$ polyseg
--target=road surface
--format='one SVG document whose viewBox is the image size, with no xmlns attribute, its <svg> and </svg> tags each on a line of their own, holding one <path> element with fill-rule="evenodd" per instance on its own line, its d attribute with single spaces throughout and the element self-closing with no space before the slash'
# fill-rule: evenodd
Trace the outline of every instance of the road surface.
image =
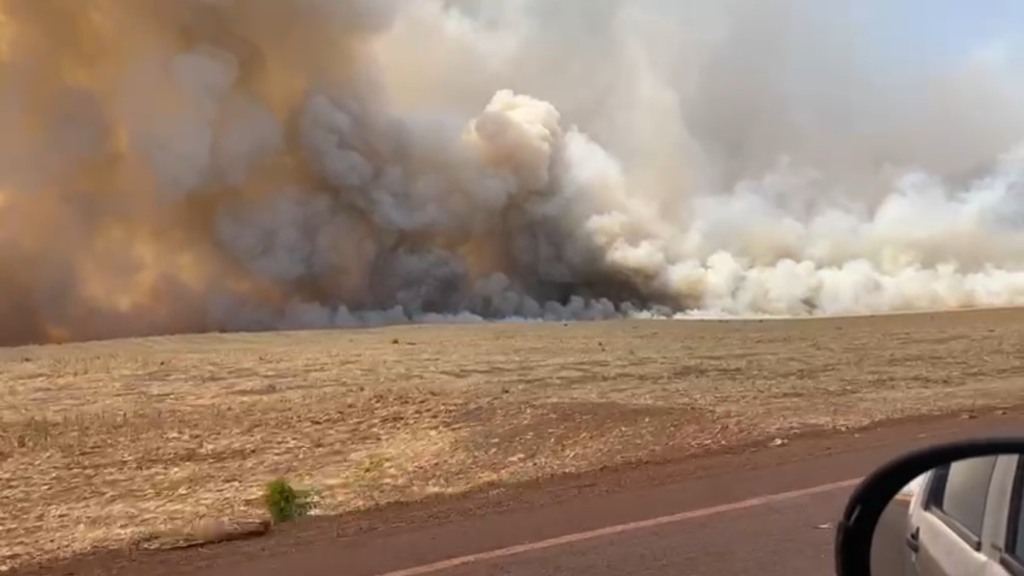
<svg viewBox="0 0 1024 576">
<path fill-rule="evenodd" d="M 169 553 L 108 553 L 23 573 L 30 574 L 164 576 L 190 575 L 305 576 L 461 576 L 494 575 L 537 576 L 580 574 L 591 576 L 759 575 L 833 574 L 833 540 L 836 521 L 856 481 L 886 460 L 916 446 L 967 436 L 1006 434 L 1024 431 L 1024 416 L 1015 410 L 1012 414 L 917 421 L 854 434 L 824 435 L 797 440 L 777 449 L 767 447 L 687 461 L 643 465 L 524 486 L 447 501 L 411 505 L 339 519 L 323 518 L 284 527 L 263 539 Z M 876 559 L 902 559 L 894 536 L 892 549 L 876 551 Z M 889 515 L 883 524 L 895 534 L 899 529 L 899 514 Z M 896 567 L 884 576 L 905 574 Z"/>
</svg>

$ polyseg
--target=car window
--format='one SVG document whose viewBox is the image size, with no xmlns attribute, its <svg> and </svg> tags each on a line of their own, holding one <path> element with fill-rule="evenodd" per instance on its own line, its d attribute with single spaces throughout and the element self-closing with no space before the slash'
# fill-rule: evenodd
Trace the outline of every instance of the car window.
<svg viewBox="0 0 1024 576">
<path fill-rule="evenodd" d="M 1024 457 L 1018 461 L 1018 465 L 1015 474 L 1008 513 L 1006 539 L 1005 546 L 1006 552 L 1019 561 L 1024 560 L 1024 513 L 1022 513 L 1022 501 L 1024 501 Z"/>
<path fill-rule="evenodd" d="M 1013 556 L 1019 560 L 1024 561 L 1024 514 L 1020 514 L 1020 509 L 1018 508 L 1014 524 L 1014 530 L 1012 548 L 1010 552 Z"/>
<path fill-rule="evenodd" d="M 1013 480 L 1009 504 L 1007 512 L 1005 538 L 999 560 L 1000 564 L 1010 574 L 1014 576 L 1024 576 L 1024 513 L 1022 513 L 1022 502 L 1024 502 L 1024 458 L 1018 458 Z"/>
<path fill-rule="evenodd" d="M 989 488 L 997 458 L 993 457 L 982 457 L 955 462 L 936 471 L 936 477 L 929 494 L 929 505 L 954 521 L 964 530 L 975 537 L 981 536 L 986 504 Z"/>
</svg>

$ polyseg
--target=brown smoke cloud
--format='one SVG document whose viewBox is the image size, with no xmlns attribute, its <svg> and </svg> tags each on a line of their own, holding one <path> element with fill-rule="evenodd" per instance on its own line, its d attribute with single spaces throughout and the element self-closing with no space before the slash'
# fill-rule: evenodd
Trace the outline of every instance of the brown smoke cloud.
<svg viewBox="0 0 1024 576">
<path fill-rule="evenodd" d="M 793 22 L 791 1 L 763 2 L 757 11 L 707 2 L 611 1 L 451 3 L 423 0 L 0 0 L 0 345 L 217 330 L 258 330 L 491 318 L 589 319 L 641 313 L 663 316 L 689 312 L 786 315 L 1009 303 L 1024 299 L 1020 231 L 1005 219 L 1018 206 L 1019 154 L 998 158 L 1023 134 L 1024 118 L 986 115 L 963 87 L 995 81 L 970 69 L 934 81 L 934 99 L 906 104 L 892 91 L 864 92 L 854 110 L 839 92 L 814 92 L 815 109 L 793 95 L 794 88 L 822 88 L 812 74 L 785 75 L 782 64 L 798 53 L 812 72 L 843 66 L 849 79 L 859 73 L 852 64 L 817 60 L 814 48 L 837 38 L 820 32 L 825 13 Z M 938 178 L 983 166 L 989 178 L 958 189 L 922 173 L 893 177 L 887 166 L 919 166 Z M 934 133 L 937 118 L 972 144 L 956 147 Z M 873 134 L 857 129 L 866 117 L 886 119 Z M 1009 110 L 997 89 L 988 112 Z M 907 221 L 926 220 L 910 232 Z"/>
<path fill-rule="evenodd" d="M 5 320 L 0 335 L 3 344 L 217 329 L 210 309 L 212 296 L 253 302 L 274 310 L 295 293 L 329 290 L 310 281 L 288 286 L 255 274 L 225 248 L 215 226 L 219 215 L 235 207 L 270 202 L 283 186 L 310 188 L 319 180 L 299 151 L 288 125 L 310 86 L 343 89 L 355 73 L 363 34 L 373 33 L 374 16 L 338 5 L 331 20 L 313 5 L 262 0 L 240 3 L 93 0 L 44 2 L 5 0 L 3 5 L 2 159 L 3 236 L 0 240 L 0 306 Z M 359 27 L 347 33 L 339 22 Z"/>
</svg>

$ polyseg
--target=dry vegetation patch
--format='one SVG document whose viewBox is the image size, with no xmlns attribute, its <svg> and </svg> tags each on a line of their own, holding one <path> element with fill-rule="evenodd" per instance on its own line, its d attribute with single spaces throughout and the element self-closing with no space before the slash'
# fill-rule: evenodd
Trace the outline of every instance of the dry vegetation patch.
<svg viewBox="0 0 1024 576">
<path fill-rule="evenodd" d="M 0 352 L 0 565 L 137 541 L 141 536 L 258 515 L 265 483 L 278 476 L 317 491 L 319 513 L 339 512 L 397 500 L 466 490 L 487 482 L 517 480 L 650 456 L 663 449 L 701 451 L 711 446 L 782 435 L 798 429 L 854 426 L 894 417 L 1024 401 L 1024 365 L 1018 359 L 1024 333 L 1024 311 L 992 311 L 808 321 L 716 322 L 615 322 L 570 325 L 529 323 L 476 326 L 417 326 L 380 330 L 173 337 L 49 347 L 11 348 Z"/>
</svg>

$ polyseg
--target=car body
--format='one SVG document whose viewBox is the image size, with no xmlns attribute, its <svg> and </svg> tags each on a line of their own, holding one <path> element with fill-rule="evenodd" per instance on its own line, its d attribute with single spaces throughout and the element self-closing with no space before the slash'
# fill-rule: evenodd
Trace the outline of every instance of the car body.
<svg viewBox="0 0 1024 576">
<path fill-rule="evenodd" d="M 906 543 L 911 552 L 913 570 L 920 576 L 1024 576 L 1024 517 L 1021 513 L 1021 503 L 1024 492 L 1024 459 L 1015 453 L 962 460 L 937 468 L 918 479 L 910 497 Z"/>
</svg>

